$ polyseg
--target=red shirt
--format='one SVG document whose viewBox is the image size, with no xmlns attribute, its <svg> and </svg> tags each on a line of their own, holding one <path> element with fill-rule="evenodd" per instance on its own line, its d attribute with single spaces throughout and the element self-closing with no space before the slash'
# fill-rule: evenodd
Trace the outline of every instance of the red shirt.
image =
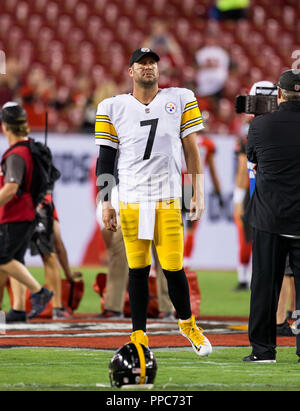
<svg viewBox="0 0 300 411">
<path fill-rule="evenodd" d="M 6 160 L 10 155 L 15 154 L 21 157 L 24 161 L 26 165 L 24 180 L 24 184 L 22 184 L 22 194 L 20 195 L 16 194 L 11 201 L 2 207 L 0 207 L 0 224 L 15 222 L 34 221 L 36 213 L 32 198 L 31 191 L 30 193 L 33 169 L 33 162 L 30 150 L 22 140 L 22 145 L 17 143 L 10 147 L 4 154 L 2 158 L 0 172 L 0 189 L 5 185 L 5 176 L 3 168 L 5 169 L 4 165 Z"/>
</svg>

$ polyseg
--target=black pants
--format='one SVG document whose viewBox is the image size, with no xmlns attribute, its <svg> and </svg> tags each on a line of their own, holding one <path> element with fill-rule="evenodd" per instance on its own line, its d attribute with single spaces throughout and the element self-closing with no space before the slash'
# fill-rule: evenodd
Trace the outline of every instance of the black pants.
<svg viewBox="0 0 300 411">
<path fill-rule="evenodd" d="M 11 222 L 13 223 L 0 224 L 0 265 L 6 264 L 13 260 L 16 260 L 24 264 L 24 257 L 33 233 L 34 229 L 34 222 Z"/>
<path fill-rule="evenodd" d="M 249 328 L 249 337 L 253 350 L 253 355 L 276 355 L 276 319 L 279 297 L 281 291 L 287 256 L 289 256 L 291 267 L 295 277 L 296 299 L 296 310 L 300 310 L 300 240 L 288 238 L 275 234 L 265 232 L 253 229 L 253 266 L 251 288 L 251 298 Z M 297 355 L 300 356 L 300 328 L 300 326 L 297 334 Z M 297 321 L 300 316 L 298 314 Z"/>
</svg>

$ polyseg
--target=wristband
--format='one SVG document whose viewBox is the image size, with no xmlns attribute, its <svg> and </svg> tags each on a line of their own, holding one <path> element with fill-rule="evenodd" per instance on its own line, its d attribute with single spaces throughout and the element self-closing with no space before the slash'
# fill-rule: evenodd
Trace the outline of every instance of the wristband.
<svg viewBox="0 0 300 411">
<path fill-rule="evenodd" d="M 246 189 L 238 188 L 240 187 L 235 187 L 233 198 L 233 199 L 234 204 L 240 203 L 241 204 L 243 203 L 246 195 Z"/>
</svg>

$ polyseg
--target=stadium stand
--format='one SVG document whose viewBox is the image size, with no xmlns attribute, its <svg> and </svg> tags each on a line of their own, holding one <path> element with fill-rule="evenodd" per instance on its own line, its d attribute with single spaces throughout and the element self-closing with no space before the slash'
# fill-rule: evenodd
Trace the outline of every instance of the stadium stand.
<svg viewBox="0 0 300 411">
<path fill-rule="evenodd" d="M 210 114 L 212 132 L 234 132 L 234 113 L 224 115 L 224 111 L 232 109 L 233 97 L 260 79 L 275 81 L 283 70 L 292 66 L 292 51 L 297 49 L 300 42 L 300 2 L 296 0 L 273 0 L 271 8 L 269 0 L 252 0 L 246 19 L 220 21 L 214 11 L 215 2 L 211 0 L 96 0 L 92 1 L 74 0 L 22 0 L 12 0 L 0 3 L 0 50 L 5 51 L 7 60 L 7 75 L 0 78 L 0 99 L 2 104 L 13 97 L 21 98 L 28 112 L 31 129 L 36 130 L 43 128 L 44 110 L 48 107 L 50 130 L 60 132 L 89 132 L 93 127 L 93 117 L 97 103 L 102 99 L 117 92 L 125 92 L 129 90 L 127 75 L 128 60 L 132 51 L 149 41 L 154 23 L 162 19 L 166 24 L 165 29 L 174 47 L 168 47 L 162 36 L 154 43 L 163 56 L 163 73 L 161 86 L 184 85 L 194 89 L 197 70 L 195 54 L 204 45 L 207 35 L 214 35 L 220 45 L 229 55 L 231 62 L 228 78 L 216 106 L 209 99 L 201 98 L 200 106 Z"/>
</svg>

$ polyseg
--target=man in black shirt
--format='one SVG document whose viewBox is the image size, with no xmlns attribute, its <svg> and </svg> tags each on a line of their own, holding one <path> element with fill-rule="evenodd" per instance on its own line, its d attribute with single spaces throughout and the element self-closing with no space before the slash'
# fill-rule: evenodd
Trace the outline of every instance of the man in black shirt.
<svg viewBox="0 0 300 411">
<path fill-rule="evenodd" d="M 253 269 L 251 289 L 251 301 L 249 325 L 249 338 L 253 349 L 252 354 L 243 361 L 260 362 L 276 362 L 276 314 L 287 256 L 290 256 L 290 264 L 295 276 L 295 285 L 297 293 L 296 310 L 300 310 L 300 158 L 300 71 L 290 70 L 283 73 L 278 84 L 278 96 L 279 110 L 272 113 L 257 117 L 251 122 L 247 144 L 247 154 L 248 160 L 256 164 L 257 170 L 255 192 L 246 211 L 246 219 L 253 228 Z M 300 358 L 300 334 L 295 330 L 297 334 L 297 354 Z"/>
</svg>

